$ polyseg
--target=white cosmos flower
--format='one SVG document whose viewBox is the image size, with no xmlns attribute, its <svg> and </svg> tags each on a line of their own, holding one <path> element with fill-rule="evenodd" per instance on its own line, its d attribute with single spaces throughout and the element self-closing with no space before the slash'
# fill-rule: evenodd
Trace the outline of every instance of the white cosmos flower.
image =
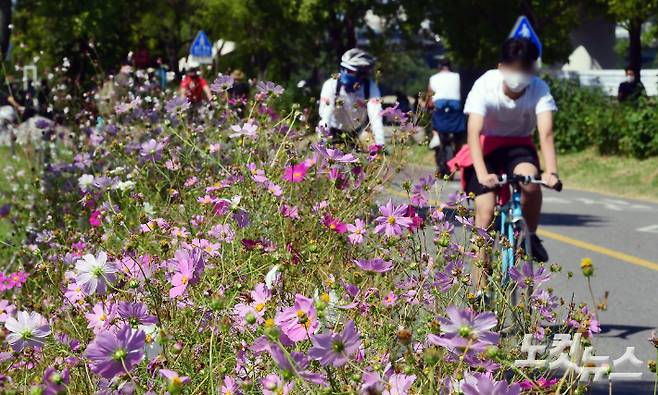
<svg viewBox="0 0 658 395">
<path fill-rule="evenodd" d="M 88 191 L 94 180 L 94 176 L 89 174 L 84 174 L 78 178 L 78 183 L 81 190 L 85 192 Z"/>
<path fill-rule="evenodd" d="M 7 336 L 7 341 L 16 352 L 20 352 L 25 346 L 40 346 L 44 343 L 44 339 L 51 333 L 50 327 L 47 320 L 37 312 L 18 311 L 16 318 L 10 316 L 5 323 L 5 328 L 10 332 Z"/>
<path fill-rule="evenodd" d="M 86 254 L 81 259 L 76 262 L 76 282 L 81 288 L 85 294 L 90 295 L 95 293 L 104 294 L 107 288 L 107 283 L 113 283 L 117 270 L 115 266 L 107 261 L 107 255 L 104 251 L 100 251 L 96 257 L 90 254 Z"/>
</svg>

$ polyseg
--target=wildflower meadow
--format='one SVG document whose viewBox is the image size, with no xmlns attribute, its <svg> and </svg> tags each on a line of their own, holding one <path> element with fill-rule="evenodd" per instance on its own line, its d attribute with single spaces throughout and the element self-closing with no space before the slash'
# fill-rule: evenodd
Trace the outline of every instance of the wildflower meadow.
<svg viewBox="0 0 658 395">
<path fill-rule="evenodd" d="M 519 250 L 520 263 L 505 281 L 500 270 L 499 246 L 505 243 L 493 230 L 474 228 L 468 196 L 442 193 L 443 180 L 429 176 L 406 182 L 407 199 L 389 196 L 384 187 L 395 176 L 414 119 L 392 108 L 384 114 L 396 125 L 390 150 L 332 145 L 325 135 L 318 137 L 308 114 L 314 110 L 279 103 L 285 88 L 270 82 L 259 82 L 253 96 L 243 101 L 229 96 L 232 78 L 220 75 L 212 85 L 213 102 L 201 106 L 141 83 L 107 116 L 96 116 L 82 106 L 67 105 L 66 92 L 54 91 L 67 115 L 65 133 L 48 120 L 37 122 L 43 136 L 16 149 L 18 159 L 5 164 L 1 194 L 3 231 L 0 315 L 1 332 L 0 383 L 3 393 L 58 394 L 386 394 L 543 394 L 583 391 L 584 384 L 573 371 L 549 370 L 547 365 L 517 366 L 514 361 L 528 359 L 521 347 L 523 340 L 546 345 L 556 333 L 575 335 L 585 347 L 599 330 L 596 307 L 553 292 L 545 283 L 553 276 L 568 276 L 557 266 L 530 264 Z M 485 255 L 492 265 L 488 292 L 476 292 L 469 266 L 481 265 Z"/>
</svg>

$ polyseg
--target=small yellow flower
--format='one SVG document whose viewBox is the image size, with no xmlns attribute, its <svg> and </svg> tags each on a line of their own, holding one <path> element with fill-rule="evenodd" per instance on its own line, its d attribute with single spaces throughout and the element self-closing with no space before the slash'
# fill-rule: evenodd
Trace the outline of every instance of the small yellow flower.
<svg viewBox="0 0 658 395">
<path fill-rule="evenodd" d="M 581 269 L 585 277 L 591 277 L 593 274 L 594 269 L 593 266 L 591 258 L 583 258 L 581 261 Z"/>
</svg>

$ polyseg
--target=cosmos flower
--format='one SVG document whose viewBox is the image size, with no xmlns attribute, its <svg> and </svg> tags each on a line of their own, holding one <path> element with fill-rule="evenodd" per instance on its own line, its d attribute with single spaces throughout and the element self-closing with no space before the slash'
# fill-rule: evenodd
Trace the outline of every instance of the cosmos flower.
<svg viewBox="0 0 658 395">
<path fill-rule="evenodd" d="M 496 395 L 519 395 L 521 391 L 521 386 L 516 383 L 510 386 L 506 381 L 497 381 L 487 374 L 475 373 L 473 374 L 467 373 L 464 378 L 464 382 L 461 388 L 464 395 L 483 395 L 487 394 Z"/>
<path fill-rule="evenodd" d="M 342 234 L 346 232 L 347 228 L 345 224 L 341 222 L 338 218 L 333 217 L 329 214 L 326 214 L 323 218 L 322 222 L 328 229 L 337 233 Z"/>
<path fill-rule="evenodd" d="M 114 283 L 115 275 L 117 268 L 111 263 L 107 262 L 107 255 L 104 251 L 100 251 L 96 257 L 90 254 L 86 254 L 81 259 L 76 262 L 76 282 L 87 295 L 93 295 L 94 293 L 105 294 L 108 284 Z"/>
<path fill-rule="evenodd" d="M 140 156 L 144 159 L 152 161 L 156 161 L 160 159 L 162 154 L 162 150 L 164 149 L 165 145 L 163 142 L 159 142 L 154 139 L 150 139 L 140 145 Z"/>
<path fill-rule="evenodd" d="M 243 137 L 248 137 L 254 139 L 258 136 L 257 132 L 258 126 L 250 122 L 243 125 L 244 126 L 236 125 L 231 126 L 231 130 L 234 132 L 229 135 L 231 139 Z"/>
<path fill-rule="evenodd" d="M 88 322 L 88 328 L 92 329 L 93 333 L 98 333 L 102 331 L 107 330 L 112 322 L 116 317 L 116 304 L 103 303 L 99 302 L 94 305 L 91 313 L 86 313 L 85 316 Z"/>
<path fill-rule="evenodd" d="M 276 314 L 275 319 L 276 324 L 280 327 L 282 332 L 292 341 L 297 342 L 304 340 L 318 328 L 318 324 L 316 312 L 314 305 L 313 300 L 300 294 L 296 294 L 294 305 L 283 310 Z"/>
<path fill-rule="evenodd" d="M 386 261 L 380 258 L 372 258 L 374 259 L 360 260 L 354 260 L 354 263 L 361 269 L 368 272 L 383 273 L 390 271 L 393 267 L 393 263 L 389 261 Z"/>
<path fill-rule="evenodd" d="M 170 281 L 173 287 L 170 289 L 169 294 L 170 298 L 174 298 L 182 295 L 190 284 L 194 284 L 198 282 L 202 273 L 204 272 L 205 263 L 199 249 L 196 248 L 191 251 L 184 249 L 180 249 L 175 252 L 174 259 L 170 261 L 170 264 L 175 265 L 175 272 Z"/>
<path fill-rule="evenodd" d="M 181 376 L 176 372 L 172 370 L 166 369 L 160 369 L 159 371 L 160 375 L 167 379 L 168 383 L 168 388 L 170 393 L 177 393 L 183 385 L 189 383 L 190 379 L 188 376 Z"/>
<path fill-rule="evenodd" d="M 229 75 L 225 75 L 220 73 L 213 82 L 210 86 L 210 91 L 217 93 L 225 92 L 232 88 L 234 84 L 234 78 Z"/>
<path fill-rule="evenodd" d="M 303 181 L 307 173 L 308 169 L 304 163 L 300 163 L 288 166 L 284 169 L 283 178 L 286 181 L 293 183 L 299 183 Z"/>
<path fill-rule="evenodd" d="M 118 316 L 134 328 L 136 328 L 141 325 L 153 325 L 157 323 L 157 318 L 154 316 L 149 314 L 146 305 L 138 302 L 136 303 L 122 301 L 118 303 L 117 314 Z"/>
<path fill-rule="evenodd" d="M 404 228 L 409 228 L 414 221 L 406 216 L 407 209 L 407 205 L 394 206 L 390 199 L 387 204 L 379 207 L 379 209 L 381 216 L 377 217 L 374 221 L 379 224 L 375 228 L 375 233 L 383 233 L 388 237 L 401 235 Z"/>
<path fill-rule="evenodd" d="M 50 335 L 51 330 L 47 320 L 37 312 L 18 311 L 16 318 L 12 317 L 8 317 L 5 322 L 5 328 L 10 332 L 7 336 L 7 341 L 15 352 L 19 352 L 25 348 L 30 346 L 37 347 L 41 347 L 44 343 L 46 337 Z"/>
<path fill-rule="evenodd" d="M 16 310 L 16 306 L 12 304 L 7 300 L 6 299 L 2 299 L 1 301 L 0 299 L 0 322 L 6 322 L 8 318 L 12 316 L 15 312 Z"/>
<path fill-rule="evenodd" d="M 366 226 L 363 220 L 357 218 L 354 224 L 346 224 L 346 230 L 351 233 L 348 237 L 348 239 L 351 243 L 356 245 L 364 243 L 364 236 L 366 233 Z"/>
<path fill-rule="evenodd" d="M 392 374 L 389 378 L 387 383 L 386 388 L 382 394 L 385 395 L 404 395 L 408 394 L 411 387 L 416 379 L 416 375 L 396 374 Z"/>
<path fill-rule="evenodd" d="M 145 333 L 140 330 L 135 331 L 129 325 L 125 325 L 117 332 L 105 331 L 98 334 L 92 343 L 90 343 L 85 351 L 85 355 L 90 361 L 91 370 L 95 373 L 107 379 L 111 379 L 116 376 L 131 370 L 142 361 L 144 355 Z"/>
<path fill-rule="evenodd" d="M 546 272 L 544 267 L 540 266 L 536 271 L 533 271 L 533 265 L 529 262 L 524 262 L 520 272 L 516 267 L 512 267 L 509 271 L 510 276 L 521 288 L 532 287 L 534 288 L 539 286 L 549 280 L 550 280 L 550 273 Z"/>
<path fill-rule="evenodd" d="M 275 374 L 269 374 L 261 380 L 263 395 L 288 395 L 293 388 L 294 384 L 290 382 L 286 382 L 283 378 Z"/>
<path fill-rule="evenodd" d="M 359 334 L 356 330 L 355 325 L 353 321 L 349 321 L 345 326 L 342 332 L 338 333 L 333 332 L 314 335 L 311 339 L 313 345 L 309 352 L 309 357 L 319 361 L 323 366 L 327 366 L 331 365 L 335 367 L 340 367 L 346 364 L 351 356 L 357 352 L 361 345 Z"/>
<path fill-rule="evenodd" d="M 56 370 L 54 367 L 50 366 L 44 371 L 43 378 L 43 383 L 45 387 L 43 390 L 42 395 L 52 395 L 67 394 L 66 385 L 69 383 L 70 377 L 68 368 L 65 368 L 61 371 Z"/>
</svg>

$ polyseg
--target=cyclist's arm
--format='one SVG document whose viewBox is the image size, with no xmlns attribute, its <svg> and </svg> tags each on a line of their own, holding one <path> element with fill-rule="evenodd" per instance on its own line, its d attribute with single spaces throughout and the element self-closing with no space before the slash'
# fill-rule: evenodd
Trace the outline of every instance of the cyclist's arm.
<svg viewBox="0 0 658 395">
<path fill-rule="evenodd" d="M 554 141 L 553 124 L 553 111 L 546 111 L 537 115 L 537 126 L 539 134 L 540 145 L 542 154 L 543 155 L 546 172 L 549 175 L 553 173 L 557 174 L 558 170 L 557 159 Z"/>
<path fill-rule="evenodd" d="M 208 85 L 207 84 L 203 86 L 203 91 L 205 95 L 207 100 L 210 102 L 212 101 L 212 94 L 210 89 Z"/>
<path fill-rule="evenodd" d="M 320 122 L 320 126 L 327 127 L 334 110 L 334 101 L 336 85 L 336 80 L 329 80 L 323 85 L 320 97 L 319 110 Z"/>
<path fill-rule="evenodd" d="M 385 142 L 385 138 L 382 115 L 381 95 L 378 86 L 371 82 L 370 92 L 372 93 L 367 103 L 367 109 L 368 117 L 374 136 L 375 144 L 384 146 Z"/>
</svg>

